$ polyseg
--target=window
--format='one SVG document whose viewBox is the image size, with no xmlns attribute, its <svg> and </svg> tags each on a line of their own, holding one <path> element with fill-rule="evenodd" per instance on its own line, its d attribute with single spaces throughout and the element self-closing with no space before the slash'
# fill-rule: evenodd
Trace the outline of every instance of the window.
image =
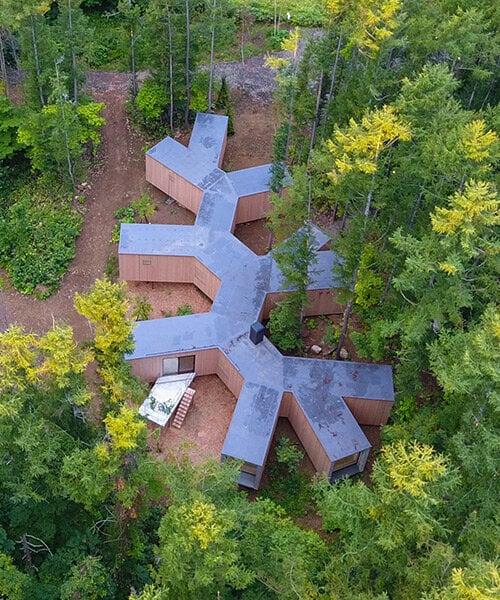
<svg viewBox="0 0 500 600">
<path fill-rule="evenodd" d="M 348 456 L 345 457 L 336 461 L 335 462 L 333 466 L 333 470 L 336 471 L 340 470 L 349 466 L 351 466 L 357 463 L 359 458 L 359 453 L 355 453 L 355 454 Z"/>
<path fill-rule="evenodd" d="M 241 468 L 242 472 L 250 474 L 256 476 L 257 472 L 257 466 L 249 463 L 244 463 Z"/>
<path fill-rule="evenodd" d="M 164 358 L 163 361 L 163 366 L 162 375 L 164 376 L 169 375 L 178 374 L 178 358 Z"/>
<path fill-rule="evenodd" d="M 151 259 L 143 259 L 142 264 L 145 265 L 151 265 L 152 263 Z"/>
<path fill-rule="evenodd" d="M 162 375 L 164 376 L 177 374 L 194 373 L 195 369 L 195 355 L 187 355 L 189 356 L 184 356 L 172 358 L 164 358 L 163 361 Z"/>
<path fill-rule="evenodd" d="M 178 373 L 182 374 L 185 373 L 193 373 L 195 370 L 195 355 L 190 355 L 188 356 L 183 356 L 179 357 L 178 362 Z"/>
</svg>

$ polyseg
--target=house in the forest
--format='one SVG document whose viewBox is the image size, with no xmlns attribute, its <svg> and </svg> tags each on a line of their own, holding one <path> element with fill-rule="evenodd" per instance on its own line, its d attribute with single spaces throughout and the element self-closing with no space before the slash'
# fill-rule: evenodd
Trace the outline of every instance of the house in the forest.
<svg viewBox="0 0 500 600">
<path fill-rule="evenodd" d="M 382 425 L 387 422 L 394 400 L 391 366 L 283 356 L 263 334 L 259 324 L 267 318 L 272 307 L 289 292 L 280 271 L 271 254 L 257 256 L 232 234 L 236 224 L 264 217 L 269 209 L 270 164 L 227 173 L 220 169 L 226 142 L 227 117 L 209 114 L 198 114 L 188 148 L 167 137 L 146 154 L 147 180 L 197 215 L 194 226 L 125 224 L 120 228 L 119 263 L 121 280 L 193 283 L 213 301 L 212 310 L 207 313 L 137 322 L 134 332 L 135 350 L 127 357 L 135 374 L 151 383 L 163 375 L 191 372 L 201 375 L 216 374 L 238 399 L 222 450 L 222 459 L 230 457 L 243 461 L 239 484 L 255 489 L 259 487 L 278 417 L 287 417 L 316 469 L 327 474 L 331 481 L 364 470 L 370 444 L 359 425 Z M 333 252 L 323 249 L 329 238 L 313 226 L 318 259 L 311 274 L 305 315 L 333 314 L 342 312 L 334 294 L 340 283 L 335 280 L 333 267 L 338 259 Z"/>
</svg>

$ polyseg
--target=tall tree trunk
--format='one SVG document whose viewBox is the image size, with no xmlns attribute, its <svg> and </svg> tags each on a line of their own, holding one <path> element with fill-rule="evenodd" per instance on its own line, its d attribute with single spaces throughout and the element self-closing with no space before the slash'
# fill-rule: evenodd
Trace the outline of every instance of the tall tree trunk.
<svg viewBox="0 0 500 600">
<path fill-rule="evenodd" d="M 342 36 L 343 35 L 339 34 L 336 50 L 334 61 L 332 68 L 331 78 L 327 101 L 324 107 L 322 121 L 322 131 L 324 134 L 324 128 L 325 128 L 329 110 L 332 101 L 335 88 L 337 80 L 337 75 L 338 67 L 340 56 L 340 52 L 342 44 Z"/>
<path fill-rule="evenodd" d="M 335 356 L 336 361 L 340 359 L 340 352 L 346 340 L 350 319 L 354 304 L 354 296 L 347 303 L 343 314 L 342 325 Z M 359 243 L 361 247 L 364 242 L 366 232 L 366 228 L 368 221 L 372 203 L 374 191 L 375 172 L 372 177 L 372 182 L 370 190 L 368 194 L 363 213 L 364 217 L 364 224 L 361 239 Z M 359 270 L 359 262 L 353 276 L 353 287 L 355 287 Z"/>
<path fill-rule="evenodd" d="M 64 103 L 65 101 L 63 97 L 60 95 L 58 99 L 61 112 L 61 118 L 63 126 L 66 155 L 67 167 L 69 178 L 70 178 L 73 190 L 75 189 L 75 181 L 74 168 L 73 161 L 71 155 L 67 127 L 65 107 Z M 57 80 L 58 88 L 60 90 L 60 86 L 59 67 L 57 61 L 55 61 L 56 76 Z"/>
<path fill-rule="evenodd" d="M 343 314 L 342 323 L 338 344 L 336 350 L 335 356 L 335 360 L 339 360 L 341 350 L 344 345 L 347 334 L 350 319 L 354 303 L 354 299 L 352 297 L 347 303 L 344 310 Z"/>
<path fill-rule="evenodd" d="M 8 99 L 9 97 L 9 86 L 7 70 L 6 65 L 5 54 L 4 37 L 4 33 L 3 29 L 0 29 L 0 76 L 4 82 L 5 88 L 5 93 Z"/>
<path fill-rule="evenodd" d="M 214 63 L 215 36 L 215 32 L 216 4 L 217 0 L 213 0 L 211 22 L 211 34 L 210 57 L 209 75 L 208 98 L 208 111 L 211 112 L 212 110 L 212 89 L 213 85 Z"/>
<path fill-rule="evenodd" d="M 174 126 L 174 104 L 173 81 L 173 50 L 172 35 L 171 18 L 170 9 L 168 9 L 167 16 L 167 30 L 169 53 L 169 87 L 170 109 L 169 121 L 170 127 L 171 132 L 173 132 Z"/>
<path fill-rule="evenodd" d="M 68 29 L 71 47 L 71 66 L 72 72 L 73 94 L 73 99 L 77 104 L 78 100 L 78 87 L 77 66 L 75 46 L 75 42 L 73 32 L 73 22 L 72 7 L 71 0 L 68 0 L 67 4 L 68 12 Z"/>
<path fill-rule="evenodd" d="M 21 72 L 21 68 L 19 54 L 16 39 L 13 35 L 10 35 L 8 39 L 9 39 L 9 43 L 11 50 L 12 56 L 14 59 L 16 72 L 19 73 Z"/>
<path fill-rule="evenodd" d="M 34 56 L 35 68 L 38 89 L 40 102 L 42 107 L 45 106 L 45 100 L 41 80 L 41 70 L 39 57 L 37 40 L 35 24 L 35 20 L 33 15 L 30 16 L 31 30 L 32 44 Z"/>
<path fill-rule="evenodd" d="M 132 88 L 132 98 L 135 99 L 137 95 L 138 91 L 137 75 L 136 68 L 136 60 L 135 47 L 136 41 L 135 28 L 135 24 L 131 21 L 130 30 L 130 60 L 131 66 Z M 132 8 L 132 0 L 128 0 L 128 4 L 130 9 Z"/>
<path fill-rule="evenodd" d="M 311 153 L 314 147 L 315 143 L 317 127 L 319 122 L 320 114 L 320 109 L 322 92 L 324 75 L 324 71 L 321 70 L 316 99 L 315 115 L 313 120 L 310 141 L 308 156 L 308 161 L 309 161 Z"/>
<path fill-rule="evenodd" d="M 186 33 L 186 54 L 185 73 L 186 95 L 186 104 L 184 120 L 184 125 L 187 130 L 189 122 L 189 109 L 191 98 L 190 66 L 190 9 L 189 4 L 190 0 L 185 0 Z"/>
</svg>

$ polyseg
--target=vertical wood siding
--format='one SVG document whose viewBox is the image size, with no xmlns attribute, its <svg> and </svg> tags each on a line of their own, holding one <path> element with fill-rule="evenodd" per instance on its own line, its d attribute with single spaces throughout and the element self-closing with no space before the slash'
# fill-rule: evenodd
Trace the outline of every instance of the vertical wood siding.
<svg viewBox="0 0 500 600">
<path fill-rule="evenodd" d="M 369 400 L 351 397 L 343 397 L 346 403 L 358 423 L 362 425 L 374 425 L 378 426 L 386 424 L 390 415 L 393 404 L 393 401 L 373 400 Z"/>
<path fill-rule="evenodd" d="M 146 180 L 153 185 L 174 199 L 180 204 L 197 215 L 199 209 L 203 193 L 201 189 L 192 184 L 176 173 L 163 165 L 150 156 L 146 154 Z"/>
<path fill-rule="evenodd" d="M 235 224 L 248 222 L 264 218 L 269 212 L 271 208 L 270 197 L 270 193 L 268 192 L 259 193 L 240 197 L 238 203 L 235 218 Z"/>
</svg>

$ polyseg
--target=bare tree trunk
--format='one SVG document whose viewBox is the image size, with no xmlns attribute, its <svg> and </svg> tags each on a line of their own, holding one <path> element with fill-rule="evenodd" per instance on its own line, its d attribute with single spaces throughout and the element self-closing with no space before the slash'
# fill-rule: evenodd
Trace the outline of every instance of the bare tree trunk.
<svg viewBox="0 0 500 600">
<path fill-rule="evenodd" d="M 173 132 L 174 126 L 174 104 L 173 81 L 173 50 L 172 35 L 171 18 L 170 11 L 168 8 L 167 19 L 167 32 L 168 36 L 169 56 L 169 86 L 170 108 L 169 123 L 171 132 Z"/>
<path fill-rule="evenodd" d="M 34 16 L 32 14 L 30 18 L 31 25 L 32 43 L 34 55 L 35 67 L 40 102 L 42 107 L 45 106 L 45 100 L 42 87 L 41 80 L 41 70 L 39 58 L 38 48 L 36 35 L 35 24 Z"/>
<path fill-rule="evenodd" d="M 191 98 L 190 64 L 190 9 L 189 4 L 190 0 L 185 0 L 186 32 L 186 55 L 185 72 L 186 94 L 186 104 L 184 120 L 184 124 L 186 129 L 187 129 L 189 122 L 189 110 Z"/>
<path fill-rule="evenodd" d="M 339 35 L 336 50 L 335 57 L 332 69 L 330 87 L 329 86 L 328 98 L 323 111 L 323 125 L 322 129 L 324 132 L 324 126 L 325 126 L 329 110 L 332 101 L 336 83 L 337 79 L 337 73 L 341 47 L 342 45 L 342 35 Z"/>
<path fill-rule="evenodd" d="M 11 49 L 12 55 L 14 59 L 16 72 L 20 74 L 21 68 L 19 54 L 15 37 L 11 35 L 9 37 L 9 44 Z"/>
<path fill-rule="evenodd" d="M 75 189 L 75 181 L 74 168 L 73 161 L 71 155 L 67 128 L 65 107 L 64 103 L 64 99 L 60 96 L 58 100 L 60 105 L 61 115 L 61 119 L 63 124 L 64 136 L 66 151 L 66 155 L 68 174 L 70 178 L 73 190 Z M 60 89 L 59 67 L 56 59 L 55 64 L 56 74 L 58 89 Z"/>
<path fill-rule="evenodd" d="M 131 20 L 130 31 L 130 59 L 131 65 L 132 87 L 132 98 L 135 99 L 137 95 L 138 91 L 137 75 L 136 70 L 136 63 L 135 46 L 136 42 L 135 27 Z M 132 8 L 132 0 L 128 0 L 128 4 L 130 9 Z"/>
<path fill-rule="evenodd" d="M 214 63 L 215 36 L 215 18 L 216 4 L 217 0 L 213 0 L 211 20 L 211 35 L 210 58 L 209 76 L 208 97 L 208 111 L 211 112 L 212 110 L 212 91 L 213 85 Z"/>
<path fill-rule="evenodd" d="M 315 115 L 313 120 L 308 157 L 308 161 L 309 159 L 315 143 L 316 133 L 320 115 L 320 111 L 322 88 L 323 86 L 324 72 L 325 71 L 321 70 L 316 99 Z"/>
<path fill-rule="evenodd" d="M 5 58 L 4 33 L 2 29 L 0 29 L 0 76 L 4 82 L 5 88 L 5 94 L 9 99 L 9 86 L 8 77 Z"/>
<path fill-rule="evenodd" d="M 68 10 L 68 28 L 70 40 L 71 48 L 71 61 L 72 69 L 73 91 L 73 99 L 77 104 L 78 100 L 78 87 L 77 68 L 76 55 L 73 32 L 72 7 L 71 0 L 68 0 L 67 4 Z"/>
<path fill-rule="evenodd" d="M 342 324 L 338 343 L 335 354 L 335 360 L 340 360 L 340 352 L 345 343 L 346 338 L 350 319 L 354 303 L 354 299 L 352 297 L 347 303 L 343 313 Z"/>
</svg>

